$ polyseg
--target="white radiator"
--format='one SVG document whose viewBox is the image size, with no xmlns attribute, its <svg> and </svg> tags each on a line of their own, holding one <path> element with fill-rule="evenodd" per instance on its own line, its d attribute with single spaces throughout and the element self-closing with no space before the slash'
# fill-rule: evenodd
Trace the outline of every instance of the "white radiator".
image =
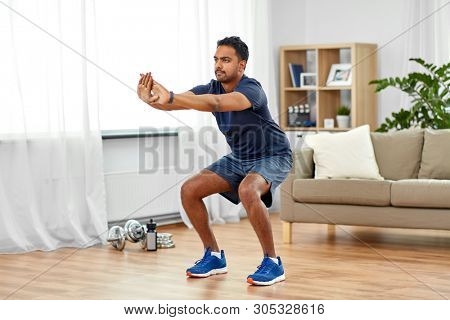
<svg viewBox="0 0 450 320">
<path fill-rule="evenodd" d="M 108 221 L 119 221 L 131 219 L 136 219 L 145 217 L 165 215 L 170 213 L 179 212 L 179 192 L 182 184 L 189 175 L 176 174 L 174 168 L 167 167 L 153 173 L 123 172 L 114 172 L 105 174 L 105 179 L 107 200 Z"/>
</svg>

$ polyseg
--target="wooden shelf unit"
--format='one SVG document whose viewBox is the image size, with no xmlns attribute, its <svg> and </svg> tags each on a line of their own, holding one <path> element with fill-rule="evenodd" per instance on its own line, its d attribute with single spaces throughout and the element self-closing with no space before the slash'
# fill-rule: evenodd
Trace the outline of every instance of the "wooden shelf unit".
<svg viewBox="0 0 450 320">
<path fill-rule="evenodd" d="M 344 131 L 365 124 L 369 124 L 372 131 L 377 127 L 377 102 L 374 86 L 368 85 L 369 81 L 377 79 L 377 45 L 368 43 L 338 43 L 334 44 L 280 46 L 280 125 L 283 130 L 308 131 Z M 303 104 L 308 103 L 308 96 L 315 94 L 315 105 L 310 107 L 315 107 L 316 121 L 316 127 L 288 127 L 288 107 L 294 104 Z M 332 64 L 351 63 L 352 67 L 352 84 L 348 86 L 326 86 L 327 79 Z M 303 64 L 304 72 L 316 73 L 317 86 L 312 88 L 292 87 L 292 83 L 289 68 L 289 63 Z M 344 90 L 350 97 L 351 103 L 351 128 L 345 129 L 337 128 L 336 114 L 338 108 L 341 104 L 341 94 Z M 324 129 L 324 118 L 335 118 L 335 129 Z M 313 70 L 307 70 L 307 52 L 314 57 Z M 347 50 L 350 54 L 350 61 L 341 61 L 341 50 Z"/>
</svg>

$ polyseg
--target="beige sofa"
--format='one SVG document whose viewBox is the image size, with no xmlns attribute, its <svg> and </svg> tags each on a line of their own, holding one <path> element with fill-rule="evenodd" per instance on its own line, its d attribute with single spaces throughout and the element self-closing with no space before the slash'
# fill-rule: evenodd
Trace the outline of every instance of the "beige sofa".
<svg viewBox="0 0 450 320">
<path fill-rule="evenodd" d="M 294 152 L 294 168 L 281 186 L 281 208 L 280 217 L 283 223 L 283 238 L 285 243 L 292 243 L 292 223 L 297 222 L 336 225 L 349 225 L 427 229 L 441 229 L 450 230 L 450 130 L 430 130 L 416 129 L 385 133 L 371 133 L 372 142 L 381 176 L 385 177 L 385 181 L 354 179 L 314 179 L 313 149 L 303 148 Z"/>
</svg>

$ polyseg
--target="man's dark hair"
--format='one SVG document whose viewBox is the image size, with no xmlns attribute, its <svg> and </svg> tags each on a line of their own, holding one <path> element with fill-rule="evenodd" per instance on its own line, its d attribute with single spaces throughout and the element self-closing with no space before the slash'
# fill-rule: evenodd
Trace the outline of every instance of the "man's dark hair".
<svg viewBox="0 0 450 320">
<path fill-rule="evenodd" d="M 234 48 L 240 60 L 243 60 L 248 61 L 249 54 L 248 47 L 238 36 L 233 36 L 229 37 L 225 37 L 224 39 L 217 41 L 217 47 L 224 45 L 229 46 Z"/>
</svg>

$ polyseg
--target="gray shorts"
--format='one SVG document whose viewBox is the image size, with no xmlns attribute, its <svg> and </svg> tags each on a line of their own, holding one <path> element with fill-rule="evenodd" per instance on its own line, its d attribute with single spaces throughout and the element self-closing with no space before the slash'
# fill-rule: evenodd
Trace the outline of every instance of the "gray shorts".
<svg viewBox="0 0 450 320">
<path fill-rule="evenodd" d="M 261 175 L 270 185 L 270 191 L 260 197 L 268 209 L 272 205 L 275 189 L 283 182 L 291 170 L 293 163 L 292 154 L 269 156 L 257 159 L 244 160 L 237 158 L 230 153 L 207 167 L 206 168 L 222 177 L 231 184 L 232 191 L 219 193 L 224 197 L 236 205 L 240 202 L 238 191 L 239 184 L 249 172 L 255 172 Z"/>
</svg>

